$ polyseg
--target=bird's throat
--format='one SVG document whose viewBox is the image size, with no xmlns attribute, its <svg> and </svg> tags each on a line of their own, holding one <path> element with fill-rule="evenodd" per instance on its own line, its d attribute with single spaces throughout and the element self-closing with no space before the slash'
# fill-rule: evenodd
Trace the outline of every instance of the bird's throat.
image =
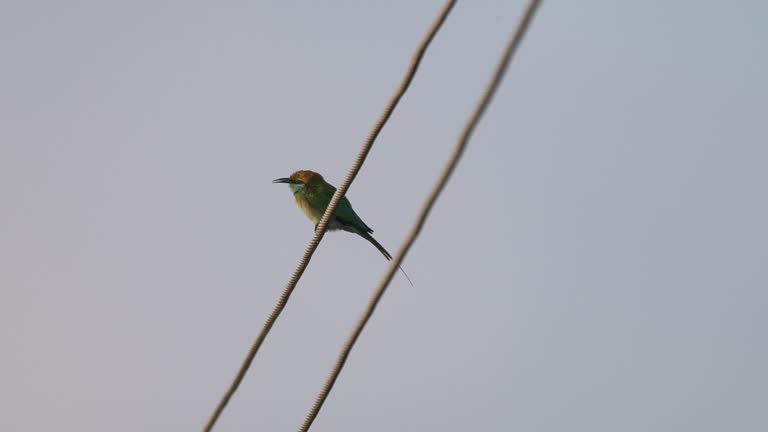
<svg viewBox="0 0 768 432">
<path fill-rule="evenodd" d="M 305 186 L 304 184 L 296 183 L 290 183 L 289 186 L 291 190 L 294 195 L 303 190 Z"/>
</svg>

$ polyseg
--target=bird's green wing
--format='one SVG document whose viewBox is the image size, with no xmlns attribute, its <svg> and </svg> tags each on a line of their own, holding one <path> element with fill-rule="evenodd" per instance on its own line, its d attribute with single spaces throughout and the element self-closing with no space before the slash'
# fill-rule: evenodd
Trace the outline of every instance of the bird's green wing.
<svg viewBox="0 0 768 432">
<path fill-rule="evenodd" d="M 361 232 L 373 233 L 373 230 L 363 222 L 353 209 L 349 200 L 344 196 L 335 213 L 338 220 L 344 224 L 353 226 Z"/>
<path fill-rule="evenodd" d="M 351 227 L 361 232 L 373 233 L 373 230 L 363 222 L 353 209 L 350 202 L 345 195 L 342 199 L 335 212 L 335 216 L 338 221 L 343 224 Z M 329 184 L 324 190 L 314 191 L 308 201 L 313 205 L 324 212 L 331 200 L 336 190 L 337 189 Z"/>
</svg>

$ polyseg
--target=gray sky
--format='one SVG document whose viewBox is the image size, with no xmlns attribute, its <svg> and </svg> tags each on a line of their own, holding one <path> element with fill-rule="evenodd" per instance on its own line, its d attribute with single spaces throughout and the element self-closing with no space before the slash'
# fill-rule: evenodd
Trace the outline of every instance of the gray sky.
<svg viewBox="0 0 768 432">
<path fill-rule="evenodd" d="M 768 314 L 767 83 L 768 3 L 746 1 L 544 2 L 500 92 L 476 134 L 463 161 L 404 265 L 416 287 L 397 275 L 313 429 L 320 431 L 514 430 L 529 431 L 768 431 Z M 4 0 L 0 6 L 0 266 L 0 411 L 0 431 L 198 431 L 222 394 L 312 236 L 312 225 L 295 207 L 287 187 L 269 183 L 298 169 L 314 169 L 337 185 L 400 78 L 417 43 L 440 6 L 440 2 L 338 2 L 40 1 Z M 381 136 L 348 196 L 381 242 L 393 252 L 405 236 L 519 16 L 522 1 L 461 2 L 433 44 L 412 87 Z M 334 233 L 326 236 L 291 301 L 219 424 L 218 431 L 293 430 L 298 426 L 387 263 L 373 247 L 353 235 Z"/>
</svg>

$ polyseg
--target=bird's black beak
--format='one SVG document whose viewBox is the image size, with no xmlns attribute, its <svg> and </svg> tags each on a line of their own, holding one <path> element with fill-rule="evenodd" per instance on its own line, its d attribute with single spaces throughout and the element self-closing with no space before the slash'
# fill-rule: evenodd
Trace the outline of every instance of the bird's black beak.
<svg viewBox="0 0 768 432">
<path fill-rule="evenodd" d="M 290 183 L 290 179 L 288 178 L 280 178 L 273 180 L 272 183 Z"/>
</svg>

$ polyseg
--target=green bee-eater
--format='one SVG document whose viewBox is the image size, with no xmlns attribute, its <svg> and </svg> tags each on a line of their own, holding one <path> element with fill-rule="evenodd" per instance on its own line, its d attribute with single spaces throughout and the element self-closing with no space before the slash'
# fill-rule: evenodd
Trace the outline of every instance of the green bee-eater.
<svg viewBox="0 0 768 432">
<path fill-rule="evenodd" d="M 321 175 L 315 172 L 307 170 L 295 171 L 289 178 L 280 178 L 273 180 L 273 183 L 287 183 L 294 196 L 296 203 L 314 224 L 316 228 L 335 192 L 336 188 L 325 181 Z M 345 195 L 342 199 L 328 225 L 328 230 L 342 230 L 359 235 L 375 246 L 388 260 L 392 259 L 391 254 L 376 240 L 371 235 L 374 231 L 366 224 L 362 220 L 353 209 Z M 411 284 L 412 283 L 401 267 L 400 269 Z"/>
</svg>

